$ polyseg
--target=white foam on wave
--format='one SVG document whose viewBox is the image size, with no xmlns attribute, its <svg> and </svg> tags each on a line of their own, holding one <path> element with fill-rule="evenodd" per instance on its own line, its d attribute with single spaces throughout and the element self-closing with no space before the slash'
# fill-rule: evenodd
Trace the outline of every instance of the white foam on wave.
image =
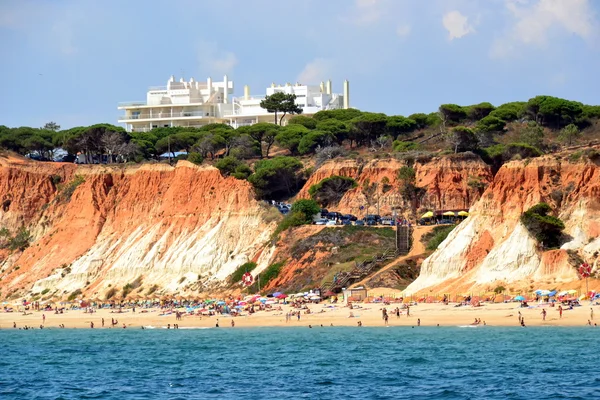
<svg viewBox="0 0 600 400">
<path fill-rule="evenodd" d="M 182 328 L 177 328 L 182 330 L 184 329 L 187 330 L 196 330 L 211 329 L 211 327 L 180 327 Z M 150 325 L 148 326 L 143 326 L 144 329 L 168 329 L 167 326 L 161 326 L 157 327 Z M 172 330 L 176 330 L 175 328 L 171 328 Z"/>
<path fill-rule="evenodd" d="M 479 328 L 483 326 L 481 325 L 461 325 L 463 326 L 458 326 L 456 327 L 463 328 Z"/>
</svg>

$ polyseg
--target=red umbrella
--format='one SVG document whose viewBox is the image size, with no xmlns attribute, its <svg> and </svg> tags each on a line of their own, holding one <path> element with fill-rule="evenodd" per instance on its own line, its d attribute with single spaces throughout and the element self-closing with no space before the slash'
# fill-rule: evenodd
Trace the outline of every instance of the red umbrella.
<svg viewBox="0 0 600 400">
<path fill-rule="evenodd" d="M 287 296 L 287 295 L 282 293 L 282 294 L 277 295 L 276 298 L 280 299 L 284 299 L 289 296 Z"/>
</svg>

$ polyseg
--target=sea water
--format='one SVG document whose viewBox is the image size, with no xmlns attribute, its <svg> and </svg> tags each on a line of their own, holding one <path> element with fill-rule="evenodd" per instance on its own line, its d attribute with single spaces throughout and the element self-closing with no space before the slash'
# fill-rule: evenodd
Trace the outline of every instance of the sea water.
<svg viewBox="0 0 600 400">
<path fill-rule="evenodd" d="M 409 327 L 375 328 L 321 327 L 311 328 L 216 328 L 200 330 L 82 329 L 0 330 L 0 399 L 299 399 L 385 399 L 389 398 L 448 399 L 591 399 L 600 397 L 600 375 L 597 371 L 600 329 L 589 328 Z"/>
</svg>

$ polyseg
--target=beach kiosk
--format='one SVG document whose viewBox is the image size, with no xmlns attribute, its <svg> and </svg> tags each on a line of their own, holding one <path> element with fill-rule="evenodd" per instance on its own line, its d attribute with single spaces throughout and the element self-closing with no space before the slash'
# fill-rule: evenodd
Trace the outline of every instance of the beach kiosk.
<svg viewBox="0 0 600 400">
<path fill-rule="evenodd" d="M 367 295 L 367 290 L 363 287 L 358 287 L 356 288 L 344 288 L 343 290 L 344 300 L 347 305 L 349 301 L 363 301 L 366 299 Z"/>
</svg>

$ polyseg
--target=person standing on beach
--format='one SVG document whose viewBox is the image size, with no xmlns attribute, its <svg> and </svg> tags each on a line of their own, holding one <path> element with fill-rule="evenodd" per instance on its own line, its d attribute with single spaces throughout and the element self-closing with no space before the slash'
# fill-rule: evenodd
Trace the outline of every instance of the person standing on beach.
<svg viewBox="0 0 600 400">
<path fill-rule="evenodd" d="M 104 318 L 102 318 L 101 322 L 101 326 L 104 327 L 105 323 Z"/>
<path fill-rule="evenodd" d="M 301 313 L 299 310 L 297 313 L 297 319 L 299 322 L 301 317 Z"/>
<path fill-rule="evenodd" d="M 94 324 L 92 320 L 90 323 L 90 328 L 93 329 L 94 328 Z"/>
<path fill-rule="evenodd" d="M 543 318 L 543 321 L 547 320 L 546 319 L 546 315 L 547 313 L 545 309 L 543 309 L 541 313 Z"/>
<path fill-rule="evenodd" d="M 559 305 L 558 309 L 559 313 L 559 318 L 562 318 L 563 311 L 562 306 Z"/>
<path fill-rule="evenodd" d="M 233 319 L 231 321 L 231 326 L 232 328 L 235 327 L 235 323 Z"/>
<path fill-rule="evenodd" d="M 521 313 L 522 312 L 518 311 L 518 317 L 519 323 L 521 323 L 522 317 Z"/>
<path fill-rule="evenodd" d="M 421 323 L 420 318 L 417 320 L 417 326 L 420 326 Z"/>
<path fill-rule="evenodd" d="M 594 318 L 594 313 L 592 308 L 590 308 L 590 320 L 593 320 Z"/>
<path fill-rule="evenodd" d="M 46 317 L 44 313 L 42 316 L 43 322 L 44 325 L 45 323 Z"/>
</svg>

